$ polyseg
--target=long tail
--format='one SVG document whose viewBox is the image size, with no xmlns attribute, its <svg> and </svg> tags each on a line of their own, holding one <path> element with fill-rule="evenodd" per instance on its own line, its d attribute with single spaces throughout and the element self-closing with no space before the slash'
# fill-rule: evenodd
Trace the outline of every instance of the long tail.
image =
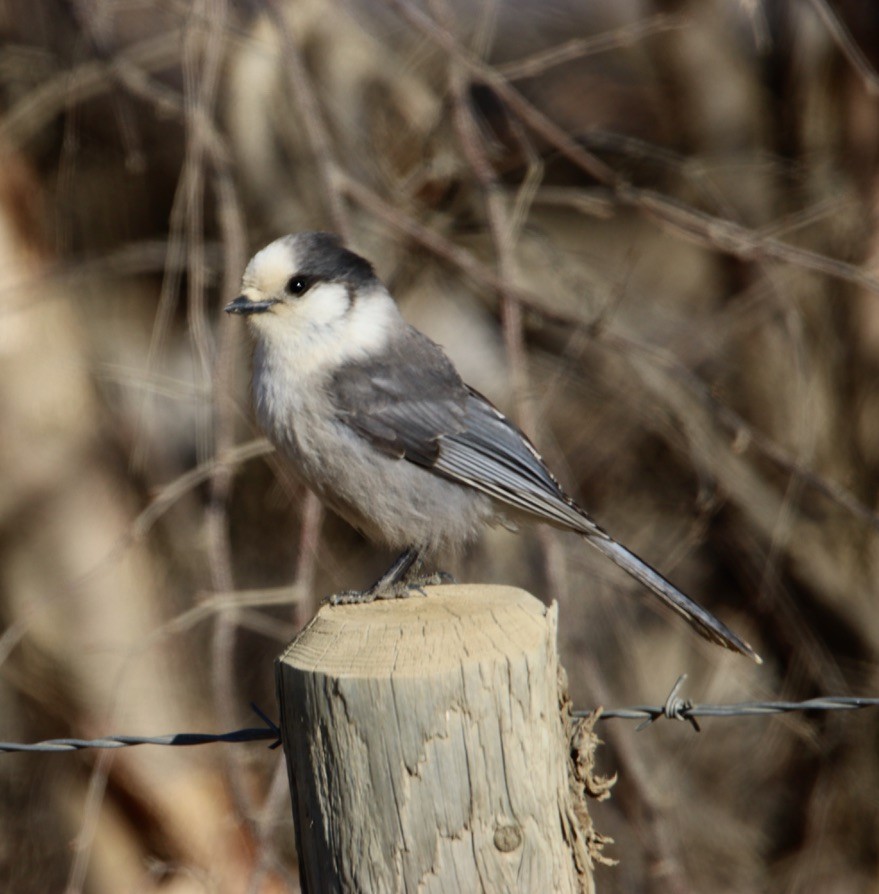
<svg viewBox="0 0 879 894">
<path fill-rule="evenodd" d="M 593 546 L 654 593 L 657 597 L 686 620 L 706 640 L 747 656 L 761 665 L 763 661 L 750 645 L 739 637 L 714 616 L 680 591 L 655 570 L 621 545 L 608 537 L 595 534 L 584 533 L 584 537 Z"/>
</svg>

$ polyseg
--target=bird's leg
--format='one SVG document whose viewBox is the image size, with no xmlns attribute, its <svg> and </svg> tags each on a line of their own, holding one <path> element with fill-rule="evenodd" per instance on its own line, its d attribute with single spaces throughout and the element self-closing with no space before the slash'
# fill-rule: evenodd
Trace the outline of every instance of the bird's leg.
<svg viewBox="0 0 879 894">
<path fill-rule="evenodd" d="M 397 557 L 385 573 L 367 589 L 361 591 L 355 590 L 344 591 L 330 597 L 331 604 L 355 604 L 371 602 L 377 599 L 400 598 L 410 595 L 410 589 L 424 593 L 420 586 L 410 584 L 410 577 L 413 571 L 420 569 L 421 563 L 421 551 L 415 547 L 410 547 Z"/>
<path fill-rule="evenodd" d="M 395 585 L 398 589 L 404 591 L 389 595 L 383 598 L 407 596 L 412 592 L 419 593 L 423 596 L 428 595 L 424 591 L 424 587 L 437 587 L 443 584 L 454 584 L 456 579 L 446 571 L 435 571 L 431 574 L 420 574 L 424 563 L 420 552 L 416 559 L 400 577 Z M 379 600 L 384 597 L 378 595 Z M 399 562 L 404 556 L 400 556 Z"/>
</svg>

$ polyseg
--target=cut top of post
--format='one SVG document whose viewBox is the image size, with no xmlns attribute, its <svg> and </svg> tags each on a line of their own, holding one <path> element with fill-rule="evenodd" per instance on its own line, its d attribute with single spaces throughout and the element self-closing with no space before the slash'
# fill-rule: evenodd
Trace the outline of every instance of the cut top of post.
<svg viewBox="0 0 879 894">
<path fill-rule="evenodd" d="M 341 605 L 322 609 L 281 656 L 281 661 L 304 671 L 318 671 L 329 676 L 385 677 L 422 676 L 428 666 L 434 672 L 459 669 L 461 665 L 497 657 L 497 653 L 532 653 L 547 637 L 546 616 L 550 610 L 525 591 L 513 587 L 468 585 L 443 585 L 441 589 L 428 588 L 429 596 L 375 602 L 366 612 L 361 605 Z M 431 598 L 441 591 L 442 599 Z"/>
</svg>

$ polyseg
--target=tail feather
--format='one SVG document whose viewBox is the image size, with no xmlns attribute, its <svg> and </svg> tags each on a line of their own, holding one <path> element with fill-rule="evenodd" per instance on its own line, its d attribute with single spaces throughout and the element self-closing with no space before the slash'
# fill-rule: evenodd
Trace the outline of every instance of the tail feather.
<svg viewBox="0 0 879 894">
<path fill-rule="evenodd" d="M 654 569 L 618 543 L 608 537 L 584 534 L 588 542 L 646 587 L 668 606 L 680 615 L 706 640 L 744 655 L 761 664 L 762 660 L 752 647 L 733 632 L 717 618 L 677 589 Z"/>
</svg>

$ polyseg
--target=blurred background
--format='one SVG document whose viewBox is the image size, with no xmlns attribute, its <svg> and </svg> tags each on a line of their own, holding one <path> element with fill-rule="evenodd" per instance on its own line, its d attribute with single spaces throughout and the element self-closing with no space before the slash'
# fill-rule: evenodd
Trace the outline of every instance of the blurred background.
<svg viewBox="0 0 879 894">
<path fill-rule="evenodd" d="M 259 725 L 248 703 L 275 714 L 272 660 L 330 592 L 370 582 L 390 559 L 320 508 L 279 465 L 251 421 L 245 327 L 222 313 L 252 252 L 283 233 L 304 229 L 333 229 L 373 262 L 410 319 L 445 347 L 466 379 L 525 427 L 569 490 L 605 527 L 747 638 L 766 659 L 762 668 L 706 644 L 572 535 L 492 531 L 450 568 L 460 580 L 517 584 L 560 606 L 562 654 L 576 708 L 661 703 L 679 673 L 690 674 L 684 693 L 698 702 L 879 694 L 879 273 L 879 10 L 854 0 L 478 0 L 116 0 L 5 0 L 0 18 L 0 740 L 207 731 Z M 686 725 L 601 722 L 600 771 L 621 775 L 612 798 L 591 810 L 617 866 L 596 869 L 600 892 L 879 892 L 879 718 L 867 712 L 706 721 L 699 736 Z M 0 889 L 11 892 L 294 892 L 299 889 L 283 755 L 256 744 L 0 757 Z"/>
</svg>

